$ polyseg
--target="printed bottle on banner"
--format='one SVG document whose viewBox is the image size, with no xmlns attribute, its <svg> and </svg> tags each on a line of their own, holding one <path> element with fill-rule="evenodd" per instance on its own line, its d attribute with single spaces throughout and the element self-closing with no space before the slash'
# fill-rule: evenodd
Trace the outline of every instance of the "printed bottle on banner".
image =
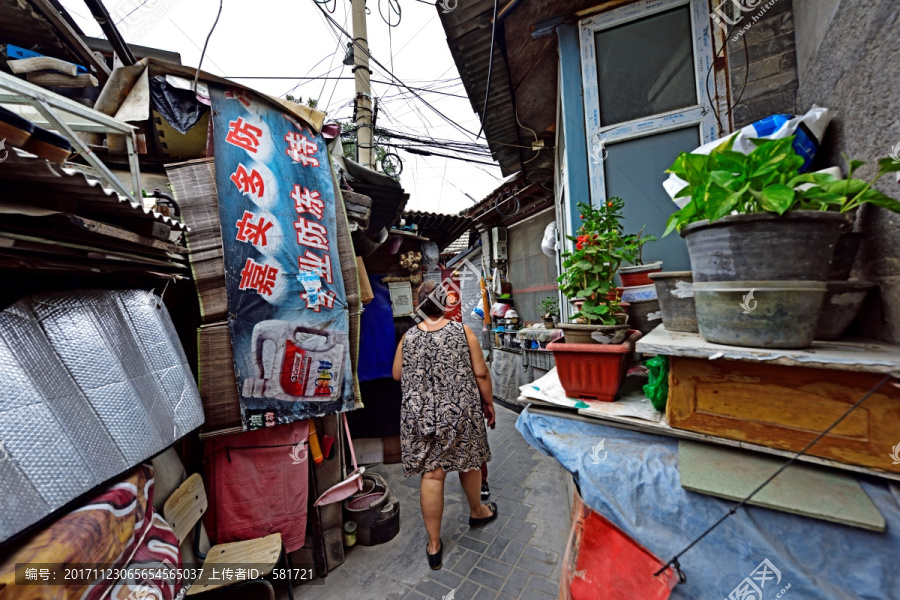
<svg viewBox="0 0 900 600">
<path fill-rule="evenodd" d="M 273 398 L 289 401 L 331 401 L 341 396 L 343 378 L 344 336 L 343 332 L 315 329 L 284 321 L 272 320 L 260 322 L 254 327 L 251 343 L 256 350 L 255 357 L 259 378 L 246 378 L 243 383 L 243 396 Z"/>
</svg>

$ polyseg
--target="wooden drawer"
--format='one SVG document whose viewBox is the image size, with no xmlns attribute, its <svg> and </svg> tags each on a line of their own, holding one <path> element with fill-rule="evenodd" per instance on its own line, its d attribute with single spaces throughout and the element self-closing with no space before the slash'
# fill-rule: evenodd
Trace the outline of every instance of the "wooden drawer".
<svg viewBox="0 0 900 600">
<path fill-rule="evenodd" d="M 760 445 L 787 451 L 799 451 L 836 420 L 885 376 L 881 374 L 787 366 L 722 359 L 716 360 L 670 356 L 670 389 L 667 407 L 668 422 L 671 427 Z M 900 389 L 887 383 L 855 410 L 840 424 L 809 450 L 808 454 L 848 464 L 900 473 L 900 464 L 893 464 L 890 455 L 893 446 L 900 444 Z"/>
</svg>

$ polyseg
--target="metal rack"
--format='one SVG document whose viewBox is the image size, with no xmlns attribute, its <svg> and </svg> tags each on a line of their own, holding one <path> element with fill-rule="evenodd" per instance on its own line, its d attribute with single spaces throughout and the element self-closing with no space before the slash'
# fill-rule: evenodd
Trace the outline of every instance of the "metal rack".
<svg viewBox="0 0 900 600">
<path fill-rule="evenodd" d="M 46 123 L 34 123 L 38 125 L 45 125 L 67 138 L 80 155 L 94 168 L 107 185 L 136 204 L 141 202 L 141 188 L 139 164 L 135 148 L 135 127 L 125 122 L 121 121 L 9 74 L 0 72 L 0 104 L 30 105 L 46 119 Z M 77 131 L 95 133 L 112 133 L 124 136 L 131 177 L 131 191 L 124 185 L 94 153 L 91 149 L 76 133 Z M 68 119 L 64 115 L 76 116 L 78 120 Z"/>
</svg>

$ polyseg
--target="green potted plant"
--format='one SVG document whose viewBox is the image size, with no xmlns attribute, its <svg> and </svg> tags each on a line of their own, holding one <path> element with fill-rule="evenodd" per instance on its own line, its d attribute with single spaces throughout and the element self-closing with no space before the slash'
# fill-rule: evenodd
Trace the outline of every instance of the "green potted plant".
<svg viewBox="0 0 900 600">
<path fill-rule="evenodd" d="M 630 362 L 635 343 L 641 336 L 640 332 L 628 330 L 627 320 L 616 292 L 614 279 L 616 272 L 626 256 L 624 252 L 626 237 L 620 224 L 624 202 L 615 196 L 596 208 L 579 202 L 582 222 L 576 236 L 568 236 L 575 244 L 575 249 L 563 253 L 563 272 L 558 279 L 561 291 L 570 299 L 579 298 L 583 300 L 574 316 L 579 322 L 557 324 L 565 333 L 565 342 L 554 342 L 547 346 L 553 353 L 561 384 L 568 396 L 608 401 L 613 401 Z"/>
<path fill-rule="evenodd" d="M 650 273 L 661 272 L 663 261 L 655 261 L 644 264 L 642 258 L 643 247 L 646 243 L 658 240 L 654 235 L 643 235 L 644 231 L 643 226 L 637 234 L 629 234 L 623 237 L 623 253 L 624 259 L 629 265 L 619 267 L 618 272 L 624 288 L 648 285 L 653 283 L 648 276 Z"/>
<path fill-rule="evenodd" d="M 597 208 L 581 202 L 577 205 L 581 212 L 582 225 L 575 236 L 568 236 L 575 244 L 575 250 L 563 252 L 563 272 L 559 277 L 560 289 L 567 298 L 577 300 L 577 311 L 573 316 L 578 323 L 561 323 L 569 342 L 591 343 L 591 333 L 598 330 L 608 339 L 608 343 L 619 343 L 624 339 L 627 328 L 622 317 L 618 298 L 615 292 L 614 276 L 625 256 L 623 252 L 624 236 L 620 223 L 621 211 L 624 204 L 620 198 L 613 197 Z"/>
<path fill-rule="evenodd" d="M 862 162 L 850 160 L 847 180 L 827 173 L 798 173 L 803 160 L 792 148 L 793 137 L 776 140 L 755 140 L 757 147 L 747 155 L 732 150 L 733 136 L 714 149 L 709 155 L 681 154 L 669 170 L 689 184 L 675 196 L 691 198 L 687 204 L 670 216 L 665 235 L 677 229 L 685 239 L 692 264 L 693 287 L 700 335 L 708 341 L 746 346 L 792 348 L 810 345 L 817 316 L 825 291 L 829 266 L 839 235 L 853 224 L 853 210 L 865 202 L 900 212 L 900 203 L 871 187 L 885 173 L 900 171 L 900 166 L 887 159 L 880 160 L 878 173 L 869 183 L 852 177 Z"/>
<path fill-rule="evenodd" d="M 558 299 L 553 297 L 547 297 L 539 303 L 539 311 L 542 316 L 542 320 L 546 328 L 554 328 L 556 319 L 558 319 L 560 311 Z"/>
</svg>

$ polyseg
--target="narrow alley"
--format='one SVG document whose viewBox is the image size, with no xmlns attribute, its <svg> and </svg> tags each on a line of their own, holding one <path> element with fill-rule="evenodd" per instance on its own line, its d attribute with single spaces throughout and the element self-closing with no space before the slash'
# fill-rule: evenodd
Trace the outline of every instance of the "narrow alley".
<svg viewBox="0 0 900 600">
<path fill-rule="evenodd" d="M 480 529 L 469 529 L 467 505 L 455 474 L 447 478 L 442 535 L 446 547 L 442 570 L 430 571 L 425 556 L 426 535 L 419 507 L 418 494 L 419 476 L 403 477 L 401 465 L 378 465 L 371 469 L 386 478 L 401 506 L 401 533 L 391 541 L 375 547 L 355 547 L 347 550 L 346 559 L 353 567 L 338 569 L 321 580 L 295 588 L 295 597 L 319 600 L 382 599 L 484 600 L 497 599 L 547 600 L 558 597 L 560 566 L 569 531 L 571 503 L 567 491 L 567 474 L 556 461 L 529 446 L 515 428 L 516 413 L 497 405 L 497 428 L 487 433 L 494 459 L 489 464 L 490 499 L 498 503 L 499 517 Z"/>
<path fill-rule="evenodd" d="M 900 600 L 900 1 L 887 0 L 0 0 L 0 582 L 0 600 L 750 600 Z"/>
</svg>

